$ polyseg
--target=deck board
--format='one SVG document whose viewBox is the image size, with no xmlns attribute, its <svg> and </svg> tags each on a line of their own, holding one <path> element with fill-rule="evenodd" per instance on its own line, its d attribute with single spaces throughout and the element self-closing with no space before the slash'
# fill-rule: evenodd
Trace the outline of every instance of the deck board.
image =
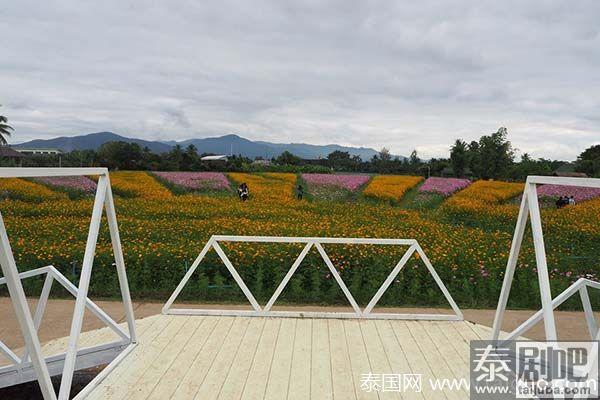
<svg viewBox="0 0 600 400">
<path fill-rule="evenodd" d="M 409 374 L 413 374 L 418 373 L 410 365 L 408 360 L 399 342 L 389 321 L 384 320 L 376 321 L 378 333 L 386 352 L 389 356 L 390 364 L 394 373 Z M 402 398 L 408 400 L 421 400 L 424 398 L 422 392 L 410 391 L 402 392 Z"/>
<path fill-rule="evenodd" d="M 257 348 L 261 336 L 265 325 L 265 319 L 251 319 L 245 335 L 241 343 L 231 368 L 223 384 L 222 389 L 218 396 L 219 399 L 227 400 L 230 399 L 239 399 L 242 394 Z"/>
<path fill-rule="evenodd" d="M 231 331 L 235 318 L 220 318 L 216 327 L 212 332 L 204 346 L 198 352 L 193 363 L 182 378 L 171 398 L 175 400 L 180 399 L 187 400 L 194 399 L 213 363 L 220 349 L 223 342 L 228 336 Z"/>
<path fill-rule="evenodd" d="M 147 399 L 158 400 L 170 399 L 177 388 L 182 378 L 191 367 L 199 352 L 201 352 L 208 339 L 217 325 L 219 319 L 215 317 L 207 317 L 203 319 L 201 324 L 187 343 L 181 350 L 180 354 L 177 359 L 165 373 L 160 381 L 156 383 Z"/>
<path fill-rule="evenodd" d="M 335 400 L 360 399 L 468 399 L 466 390 L 449 392 L 432 389 L 428 383 L 433 378 L 469 378 L 469 341 L 487 336 L 490 329 L 467 322 L 441 321 L 360 320 L 227 317 L 211 316 L 156 316 L 139 323 L 139 344 L 90 395 L 87 399 L 130 400 L 281 399 L 331 399 Z M 422 391 L 379 392 L 362 390 L 363 374 L 421 374 Z M 84 339 L 92 345 L 94 338 L 105 338 L 110 332 L 103 331 Z"/>
<path fill-rule="evenodd" d="M 359 321 L 353 320 L 343 321 L 343 325 L 345 330 L 348 349 L 350 358 L 350 362 L 352 369 L 352 376 L 356 389 L 357 396 L 361 400 L 370 400 L 379 398 L 377 392 L 361 390 L 361 379 L 364 374 L 371 372 L 375 373 L 370 363 L 360 329 Z"/>
<path fill-rule="evenodd" d="M 324 319 L 314 319 L 312 325 L 312 343 L 311 366 L 311 375 L 310 398 L 328 400 L 333 398 L 333 390 L 331 369 L 328 321 Z"/>
<path fill-rule="evenodd" d="M 287 399 L 290 400 L 305 400 L 306 394 L 310 392 L 311 382 L 311 362 L 312 356 L 311 352 L 312 346 L 312 319 L 297 320 L 290 376 Z"/>
<path fill-rule="evenodd" d="M 177 361 L 181 349 L 188 341 L 192 337 L 199 325 L 203 322 L 203 318 L 197 318 L 186 321 L 176 336 L 170 340 L 167 345 L 160 354 L 146 369 L 128 391 L 125 398 L 129 400 L 145 400 L 152 391 L 154 387 L 163 377 L 163 376 L 173 363 Z"/>
<path fill-rule="evenodd" d="M 378 373 L 392 375 L 394 372 L 390 364 L 383 345 L 380 339 L 379 334 L 375 325 L 375 321 L 367 321 L 369 320 L 360 322 L 361 331 L 369 359 L 372 370 Z M 379 398 L 384 400 L 391 399 L 397 400 L 401 398 L 400 392 L 390 391 L 386 389 L 385 391 L 382 390 L 379 394 Z"/>
<path fill-rule="evenodd" d="M 241 398 L 245 400 L 253 400 L 262 399 L 265 395 L 271 369 L 274 354 L 279 334 L 279 331 L 282 321 L 281 319 L 269 319 L 265 322 L 265 326 L 248 376 L 245 385 Z"/>
<path fill-rule="evenodd" d="M 251 318 L 236 318 L 233 324 L 229 334 L 222 344 L 221 348 L 197 393 L 194 399 L 205 400 L 211 400 L 216 399 L 222 388 L 225 380 L 230 370 L 234 360 L 238 352 L 249 327 Z"/>
<path fill-rule="evenodd" d="M 281 323 L 277 342 L 272 360 L 268 382 L 264 398 L 274 400 L 285 399 L 287 396 L 293 351 L 293 345 L 295 337 L 295 333 L 296 319 L 284 319 Z"/>
<path fill-rule="evenodd" d="M 348 347 L 344 328 L 343 321 L 339 320 L 328 320 L 330 343 L 333 392 L 334 399 L 347 399 L 349 400 L 356 399 L 356 392 L 352 372 Z"/>
</svg>

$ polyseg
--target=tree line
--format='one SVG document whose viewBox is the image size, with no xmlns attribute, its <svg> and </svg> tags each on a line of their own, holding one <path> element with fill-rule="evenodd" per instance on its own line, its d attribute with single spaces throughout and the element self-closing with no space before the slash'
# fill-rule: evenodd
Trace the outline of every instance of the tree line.
<svg viewBox="0 0 600 400">
<path fill-rule="evenodd" d="M 354 172 L 388 174 L 405 174 L 429 176 L 448 176 L 481 179 L 523 180 L 529 175 L 552 175 L 557 169 L 567 167 L 572 170 L 585 173 L 589 176 L 600 177 L 600 145 L 594 145 L 582 152 L 574 163 L 541 158 L 533 159 L 525 152 L 517 162 L 515 150 L 508 138 L 508 130 L 502 126 L 498 131 L 481 137 L 468 143 L 461 139 L 456 139 L 450 150 L 449 158 L 434 158 L 427 160 L 422 160 L 414 149 L 409 157 L 393 156 L 388 149 L 384 148 L 369 160 L 363 160 L 358 156 L 341 151 L 334 151 L 325 158 L 314 160 L 303 159 L 287 151 L 270 160 L 252 159 L 239 155 L 232 156 L 223 161 L 211 162 L 201 161 L 202 156 L 210 154 L 202 153 L 193 144 L 184 148 L 179 145 L 174 146 L 169 152 L 157 154 L 137 144 L 117 141 L 104 143 L 96 150 L 77 150 L 58 155 L 39 155 L 29 157 L 17 162 L 23 166 L 49 167 L 58 165 L 66 167 L 104 166 L 114 170 L 210 171 L 238 171 L 255 172 L 268 171 L 291 172 Z M 4 116 L 0 121 L 4 136 L 10 133 Z M 16 165 L 17 161 L 2 159 L 0 164 L 4 166 Z"/>
</svg>

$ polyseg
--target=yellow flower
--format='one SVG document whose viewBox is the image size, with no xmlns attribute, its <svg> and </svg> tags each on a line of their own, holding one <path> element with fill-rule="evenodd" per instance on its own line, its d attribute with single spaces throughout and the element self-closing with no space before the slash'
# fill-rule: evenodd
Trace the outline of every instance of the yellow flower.
<svg viewBox="0 0 600 400">
<path fill-rule="evenodd" d="M 173 197 L 172 193 L 147 173 L 142 171 L 119 171 L 117 172 L 112 172 L 109 174 L 112 187 L 114 192 L 129 197 L 139 197 L 147 199 L 164 199 Z"/>
<path fill-rule="evenodd" d="M 401 199 L 404 194 L 423 180 L 423 178 L 418 176 L 404 176 L 387 175 L 383 176 L 375 176 L 362 193 L 366 196 L 373 197 L 382 199 L 397 200 Z"/>
</svg>

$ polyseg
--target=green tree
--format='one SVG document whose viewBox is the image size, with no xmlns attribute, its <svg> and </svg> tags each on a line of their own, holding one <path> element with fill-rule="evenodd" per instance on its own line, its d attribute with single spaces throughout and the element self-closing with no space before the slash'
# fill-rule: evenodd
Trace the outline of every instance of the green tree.
<svg viewBox="0 0 600 400">
<path fill-rule="evenodd" d="M 474 176 L 478 177 L 482 177 L 482 168 L 481 159 L 480 146 L 478 141 L 472 141 L 468 146 L 467 152 L 468 154 L 468 166 Z"/>
<path fill-rule="evenodd" d="M 275 160 L 276 163 L 282 165 L 299 165 L 302 161 L 302 159 L 300 158 L 288 151 L 283 151 Z"/>
<path fill-rule="evenodd" d="M 422 161 L 418 156 L 417 150 L 416 149 L 411 152 L 408 162 L 410 172 L 413 173 L 419 170 L 422 164 Z"/>
<path fill-rule="evenodd" d="M 506 128 L 501 127 L 498 131 L 490 135 L 485 135 L 480 138 L 479 143 L 479 151 L 481 158 L 481 177 L 485 179 L 496 179 L 506 177 L 510 168 L 514 161 L 514 151 L 512 147 L 511 142 L 507 140 L 508 133 Z"/>
<path fill-rule="evenodd" d="M 514 164 L 510 171 L 509 176 L 511 179 L 518 180 L 525 180 L 530 175 L 550 175 L 559 167 L 565 163 L 565 162 L 549 160 L 541 158 L 537 160 L 531 158 L 528 153 L 524 153 L 521 157 L 520 162 Z"/>
<path fill-rule="evenodd" d="M 164 169 L 177 171 L 181 170 L 184 159 L 184 151 L 180 144 L 176 144 L 169 152 L 165 153 L 162 161 L 162 165 Z"/>
<path fill-rule="evenodd" d="M 355 171 L 359 169 L 362 162 L 359 156 L 352 156 L 347 152 L 337 150 L 327 155 L 327 162 L 330 167 L 336 170 L 343 171 Z"/>
<path fill-rule="evenodd" d="M 14 128 L 9 125 L 8 124 L 8 120 L 6 116 L 0 115 L 0 145 L 7 145 L 8 143 L 6 137 L 10 137 Z"/>
<path fill-rule="evenodd" d="M 384 147 L 380 150 L 379 155 L 379 159 L 384 162 L 388 162 L 392 160 L 392 157 L 390 152 L 388 148 Z"/>
<path fill-rule="evenodd" d="M 98 150 L 98 157 L 100 164 L 112 169 L 116 169 L 135 170 L 143 167 L 142 162 L 143 156 L 141 147 L 136 143 L 129 143 L 121 141 L 113 141 L 102 144 Z"/>
<path fill-rule="evenodd" d="M 578 157 L 576 163 L 576 167 L 577 171 L 582 172 L 594 177 L 600 177 L 600 145 L 595 145 L 588 148 L 581 153 Z"/>
<path fill-rule="evenodd" d="M 454 144 L 451 148 L 450 153 L 450 157 L 452 168 L 454 172 L 457 177 L 463 177 L 468 164 L 469 158 L 468 151 L 468 147 L 467 143 L 460 139 L 457 139 Z"/>
<path fill-rule="evenodd" d="M 200 159 L 197 149 L 193 144 L 189 144 L 186 148 L 182 155 L 180 168 L 183 170 L 188 171 L 197 169 Z"/>
</svg>

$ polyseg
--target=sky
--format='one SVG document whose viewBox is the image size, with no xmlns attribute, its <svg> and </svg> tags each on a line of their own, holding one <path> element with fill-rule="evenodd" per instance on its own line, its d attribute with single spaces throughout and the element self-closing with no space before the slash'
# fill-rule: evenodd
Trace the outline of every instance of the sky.
<svg viewBox="0 0 600 400">
<path fill-rule="evenodd" d="M 11 142 L 105 131 L 151 140 L 180 140 L 235 133 L 250 139 L 280 142 L 331 143 L 389 149 L 393 154 L 408 155 L 415 148 L 422 158 L 445 157 L 456 137 L 470 141 L 505 126 L 516 149 L 536 157 L 570 160 L 600 139 L 600 1 L 459 1 L 281 1 L 177 1 L 75 0 L 52 1 L 7 0 L 0 14 L 0 111 L 16 129 Z"/>
</svg>

